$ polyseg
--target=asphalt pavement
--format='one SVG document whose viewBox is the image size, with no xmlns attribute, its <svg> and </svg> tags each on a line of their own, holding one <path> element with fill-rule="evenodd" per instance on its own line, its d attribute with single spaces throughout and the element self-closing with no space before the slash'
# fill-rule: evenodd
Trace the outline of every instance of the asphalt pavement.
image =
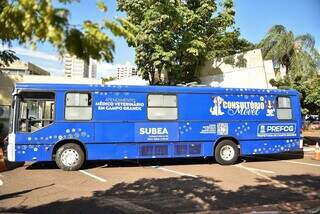
<svg viewBox="0 0 320 214">
<path fill-rule="evenodd" d="M 303 154 L 292 153 L 268 156 L 257 156 L 242 158 L 237 164 L 230 166 L 222 166 L 216 163 L 212 159 L 194 158 L 190 159 L 138 160 L 89 162 L 84 169 L 72 172 L 66 172 L 59 169 L 51 162 L 24 163 L 12 166 L 10 171 L 0 173 L 0 212 L 39 213 L 190 213 L 198 212 L 203 213 L 248 213 L 252 212 L 271 213 L 320 213 L 320 161 L 313 160 L 314 152 L 310 151 Z"/>
</svg>

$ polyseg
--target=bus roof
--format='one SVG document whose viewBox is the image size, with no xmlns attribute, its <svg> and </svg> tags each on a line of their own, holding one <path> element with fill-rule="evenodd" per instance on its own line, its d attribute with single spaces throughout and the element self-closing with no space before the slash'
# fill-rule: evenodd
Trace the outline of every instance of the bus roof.
<svg viewBox="0 0 320 214">
<path fill-rule="evenodd" d="M 43 90 L 66 91 L 112 91 L 123 92 L 127 91 L 134 92 L 162 93 L 229 93 L 231 94 L 235 93 L 248 94 L 265 94 L 267 93 L 272 94 L 276 94 L 297 95 L 298 91 L 292 89 L 288 90 L 272 89 L 263 89 L 241 88 L 231 88 L 209 87 L 195 87 L 173 86 L 135 86 L 119 85 L 97 84 L 58 84 L 36 83 L 16 83 L 16 89 L 23 90 Z"/>
</svg>

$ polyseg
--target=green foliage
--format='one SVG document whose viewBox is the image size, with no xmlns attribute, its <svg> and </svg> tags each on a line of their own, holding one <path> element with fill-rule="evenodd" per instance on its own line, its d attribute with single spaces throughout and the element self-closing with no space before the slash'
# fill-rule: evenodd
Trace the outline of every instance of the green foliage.
<svg viewBox="0 0 320 214">
<path fill-rule="evenodd" d="M 244 57 L 244 54 L 239 54 L 237 57 L 237 63 L 236 61 L 235 66 L 240 67 L 246 67 L 247 61 Z"/>
<path fill-rule="evenodd" d="M 15 54 L 15 52 L 11 50 L 2 50 L 4 51 L 0 51 L 0 67 L 7 66 L 11 63 L 14 62 L 14 61 L 19 59 Z"/>
<path fill-rule="evenodd" d="M 307 80 L 309 81 L 302 84 L 306 86 L 304 87 L 307 87 L 304 94 L 305 94 L 305 99 L 303 99 L 303 106 L 307 111 L 307 113 L 311 114 L 315 114 L 320 115 L 320 77 L 318 77 L 316 78 Z"/>
<path fill-rule="evenodd" d="M 280 25 L 275 25 L 270 29 L 268 33 L 259 45 L 261 47 L 263 55 L 265 59 L 272 59 L 275 64 L 279 66 L 284 66 L 286 70 L 286 74 L 284 78 L 270 81 L 271 84 L 279 88 L 293 88 L 299 91 L 301 95 L 301 100 L 303 113 L 308 114 L 320 114 L 320 79 L 319 75 L 320 67 L 320 55 L 315 46 L 315 39 L 309 34 L 299 36 L 295 36 L 291 31 L 287 31 L 285 27 Z"/>
<path fill-rule="evenodd" d="M 106 22 L 106 26 L 114 31 L 114 33 L 127 39 L 128 44 L 136 49 L 136 63 L 145 80 L 149 80 L 150 84 L 165 84 L 174 85 L 179 83 L 190 82 L 196 80 L 200 67 L 205 60 L 237 53 L 252 47 L 247 41 L 239 39 L 239 30 L 234 27 L 234 19 L 233 0 L 226 0 L 222 3 L 220 9 L 214 0 L 189 0 L 185 1 L 165 0 L 118 0 L 119 10 L 127 13 L 127 18 L 118 19 L 118 23 L 110 22 Z M 167 72 L 168 82 L 162 82 L 160 76 L 163 72 Z"/>
<path fill-rule="evenodd" d="M 97 3 L 97 5 L 98 9 L 102 11 L 103 12 L 107 12 L 107 7 L 104 2 L 103 0 L 98 0 Z"/>
<path fill-rule="evenodd" d="M 115 77 L 108 77 L 106 78 L 100 78 L 102 79 L 102 83 L 105 84 L 110 81 L 118 79 Z"/>
<path fill-rule="evenodd" d="M 285 77 L 277 81 L 273 79 L 270 82 L 272 85 L 278 87 L 276 88 L 285 89 L 293 89 L 291 88 L 298 90 L 300 93 L 302 112 L 303 114 L 307 114 L 320 115 L 320 86 L 319 88 L 320 82 L 320 76 L 315 77 L 311 78 L 306 78 L 302 76 L 296 76 L 293 78 L 288 78 L 288 76 Z"/>
<path fill-rule="evenodd" d="M 315 49 L 315 41 L 313 37 L 309 34 L 299 36 L 295 36 L 292 32 L 287 30 L 284 26 L 280 25 L 274 25 L 269 31 L 263 40 L 260 42 L 259 47 L 261 48 L 264 59 L 271 59 L 276 65 L 283 66 L 286 70 L 286 74 L 288 78 L 295 78 L 296 75 L 305 77 L 307 78 L 316 74 L 319 68 L 320 62 L 320 56 L 319 52 Z"/>
<path fill-rule="evenodd" d="M 85 20 L 82 25 L 76 26 L 70 24 L 68 19 L 70 14 L 64 6 L 79 1 L 73 0 L 59 0 L 58 7 L 53 6 L 52 0 L 0 0 L 0 39 L 2 43 L 10 46 L 12 41 L 16 41 L 20 44 L 30 45 L 35 48 L 38 42 L 49 42 L 58 50 L 60 54 L 67 52 L 80 58 L 86 60 L 90 58 L 111 62 L 113 59 L 114 43 L 106 33 L 106 27 L 102 25 L 105 21 L 103 19 L 101 24 L 95 23 L 89 20 Z M 103 1 L 99 0 L 96 5 L 102 12 L 106 12 L 107 8 Z M 5 60 L 6 56 L 0 53 L 0 59 Z"/>
</svg>

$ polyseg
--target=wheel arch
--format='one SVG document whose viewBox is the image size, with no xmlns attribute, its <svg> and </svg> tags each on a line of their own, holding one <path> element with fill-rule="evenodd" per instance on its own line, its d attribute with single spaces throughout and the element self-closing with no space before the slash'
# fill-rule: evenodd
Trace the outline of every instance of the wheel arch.
<svg viewBox="0 0 320 214">
<path fill-rule="evenodd" d="M 240 141 L 236 138 L 232 136 L 221 136 L 223 137 L 219 137 L 215 142 L 213 150 L 213 155 L 218 144 L 224 140 L 230 140 L 234 142 L 237 146 L 239 150 L 239 151 L 241 155 L 241 152 Z"/>
<path fill-rule="evenodd" d="M 55 160 L 55 156 L 58 149 L 63 145 L 64 145 L 68 143 L 73 143 L 79 145 L 83 151 L 85 160 L 87 159 L 87 149 L 85 145 L 85 144 L 80 141 L 76 139 L 65 139 L 63 140 L 62 140 L 56 143 L 53 148 L 52 153 L 52 158 L 53 162 Z"/>
</svg>

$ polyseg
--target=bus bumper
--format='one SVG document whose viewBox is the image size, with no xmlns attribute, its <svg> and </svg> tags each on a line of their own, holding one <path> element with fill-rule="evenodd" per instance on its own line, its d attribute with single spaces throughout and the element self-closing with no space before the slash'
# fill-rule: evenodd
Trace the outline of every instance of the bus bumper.
<svg viewBox="0 0 320 214">
<path fill-rule="evenodd" d="M 301 138 L 299 144 L 299 148 L 302 149 L 303 149 L 303 138 Z"/>
<path fill-rule="evenodd" d="M 14 162 L 15 160 L 15 134 L 11 133 L 10 133 L 8 137 L 7 155 L 8 162 L 9 161 Z"/>
</svg>

